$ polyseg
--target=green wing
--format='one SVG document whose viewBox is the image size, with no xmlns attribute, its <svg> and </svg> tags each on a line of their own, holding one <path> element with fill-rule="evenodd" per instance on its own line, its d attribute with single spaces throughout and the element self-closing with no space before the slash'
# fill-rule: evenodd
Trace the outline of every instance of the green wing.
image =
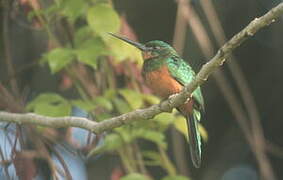
<svg viewBox="0 0 283 180">
<path fill-rule="evenodd" d="M 170 74 L 181 84 L 185 86 L 186 85 L 190 83 L 195 77 L 195 73 L 192 69 L 184 60 L 179 57 L 172 57 L 167 59 L 167 63 Z M 200 106 L 198 110 L 204 110 L 204 102 L 202 94 L 200 87 L 198 87 L 193 93 L 193 97 L 197 102 L 199 106 Z M 199 121 L 199 118 L 198 119 Z"/>
<path fill-rule="evenodd" d="M 196 102 L 197 102 L 198 106 L 195 107 L 192 114 L 186 117 L 188 128 L 190 147 L 189 145 L 192 160 L 195 167 L 200 167 L 201 161 L 201 137 L 199 132 L 198 129 L 199 122 L 201 118 L 201 111 L 204 110 L 204 102 L 202 94 L 200 88 L 198 87 L 193 93 L 193 97 Z M 167 61 L 168 69 L 172 77 L 177 80 L 180 84 L 185 85 L 189 84 L 195 77 L 195 73 L 192 69 L 185 61 L 178 57 L 172 57 L 165 60 Z"/>
</svg>

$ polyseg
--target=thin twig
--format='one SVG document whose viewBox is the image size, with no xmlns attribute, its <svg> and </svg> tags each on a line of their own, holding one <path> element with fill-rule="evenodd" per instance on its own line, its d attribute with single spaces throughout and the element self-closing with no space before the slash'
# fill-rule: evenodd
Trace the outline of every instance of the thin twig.
<svg viewBox="0 0 283 180">
<path fill-rule="evenodd" d="M 8 170 L 8 166 L 9 164 L 7 163 L 11 163 L 7 160 L 5 160 L 4 154 L 1 147 L 0 148 L 0 153 L 1 163 L 0 163 L 3 168 L 4 166 L 4 171 L 7 178 L 10 179 L 10 176 Z"/>
<path fill-rule="evenodd" d="M 136 160 L 139 170 L 142 174 L 149 175 L 149 174 L 145 166 L 142 154 L 140 150 L 140 148 L 137 142 L 134 142 L 132 146 L 134 149 L 135 154 L 134 152 L 134 154 L 136 158 Z"/>
<path fill-rule="evenodd" d="M 52 147 L 49 148 L 52 148 L 52 151 L 62 166 L 64 173 L 64 178 L 66 178 L 68 180 L 72 180 L 72 177 L 70 172 L 68 168 L 68 166 L 65 161 L 61 154 L 59 154 L 61 153 L 57 151 L 56 148 Z"/>
<path fill-rule="evenodd" d="M 3 22 L 3 32 L 4 50 L 5 58 L 7 68 L 8 76 L 13 76 L 11 75 L 15 74 L 15 70 L 13 65 L 11 53 L 11 46 L 9 24 L 10 26 L 9 21 L 10 17 L 9 15 L 11 7 L 11 2 L 7 0 L 3 0 Z M 16 95 L 16 97 L 19 97 L 19 91 L 16 78 L 14 77 L 13 77 L 10 82 L 11 84 L 12 93 Z"/>
<path fill-rule="evenodd" d="M 175 28 L 174 32 L 173 45 L 176 50 L 180 56 L 181 54 L 182 56 L 184 45 L 184 44 L 186 37 L 186 31 L 187 27 L 186 20 L 183 15 L 183 13 L 182 13 L 185 6 L 183 5 L 182 1 L 178 1 L 177 15 L 176 20 Z"/>
<path fill-rule="evenodd" d="M 174 166 L 166 153 L 166 151 L 159 145 L 158 144 L 158 149 L 160 156 L 161 163 L 162 167 L 166 170 L 169 176 L 176 176 L 176 170 Z"/>
</svg>

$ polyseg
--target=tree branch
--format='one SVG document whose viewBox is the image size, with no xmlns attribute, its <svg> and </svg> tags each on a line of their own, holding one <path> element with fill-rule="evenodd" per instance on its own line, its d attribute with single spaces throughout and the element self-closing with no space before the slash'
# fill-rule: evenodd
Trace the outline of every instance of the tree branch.
<svg viewBox="0 0 283 180">
<path fill-rule="evenodd" d="M 141 120 L 150 119 L 162 112 L 170 112 L 174 108 L 182 104 L 189 98 L 192 93 L 196 88 L 204 83 L 210 75 L 213 72 L 220 66 L 224 63 L 227 58 L 231 55 L 231 52 L 259 30 L 264 27 L 269 25 L 275 21 L 283 12 L 283 3 L 281 3 L 272 9 L 263 16 L 259 18 L 255 18 L 249 25 L 233 37 L 219 49 L 217 53 L 209 62 L 204 65 L 199 72 L 194 80 L 183 89 L 179 94 L 164 101 L 159 104 L 153 105 L 151 107 L 144 109 L 138 109 L 134 111 L 115 117 L 108 119 L 98 123 L 92 121 L 85 118 L 71 117 L 55 117 L 57 118 L 43 116 L 30 113 L 24 114 L 20 114 L 4 112 L 0 112 L 0 121 L 7 122 L 11 122 L 20 124 L 27 123 L 57 128 L 60 127 L 78 127 L 86 129 L 91 131 L 95 133 L 101 133 L 107 130 L 109 130 L 134 121 Z"/>
</svg>

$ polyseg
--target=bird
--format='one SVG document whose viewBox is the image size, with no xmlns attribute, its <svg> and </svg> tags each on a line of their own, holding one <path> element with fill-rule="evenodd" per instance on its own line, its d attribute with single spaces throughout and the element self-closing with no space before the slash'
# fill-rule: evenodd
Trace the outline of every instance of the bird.
<svg viewBox="0 0 283 180">
<path fill-rule="evenodd" d="M 146 84 L 151 90 L 154 94 L 164 99 L 173 96 L 182 91 L 183 87 L 190 83 L 195 77 L 195 73 L 189 64 L 185 61 L 179 56 L 174 48 L 167 43 L 159 40 L 153 40 L 143 44 L 115 34 L 109 33 L 111 35 L 129 44 L 134 46 L 140 50 L 143 58 L 142 75 L 144 79 Z M 200 87 L 198 87 L 192 94 L 190 98 L 182 105 L 176 108 L 186 119 L 188 132 L 190 156 L 194 167 L 199 168 L 201 165 L 201 138 L 200 133 L 198 128 L 200 123 L 201 117 L 204 113 L 204 99 Z"/>
</svg>

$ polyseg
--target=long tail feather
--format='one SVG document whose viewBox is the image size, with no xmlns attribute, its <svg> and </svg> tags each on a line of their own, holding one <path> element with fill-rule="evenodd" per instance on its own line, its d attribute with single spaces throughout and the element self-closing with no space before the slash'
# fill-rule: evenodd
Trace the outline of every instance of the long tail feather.
<svg viewBox="0 0 283 180">
<path fill-rule="evenodd" d="M 189 136 L 189 145 L 191 157 L 193 164 L 196 168 L 199 168 L 201 164 L 201 138 L 198 129 L 198 122 L 196 118 L 198 118 L 193 114 L 185 118 L 187 119 L 187 123 Z"/>
</svg>

